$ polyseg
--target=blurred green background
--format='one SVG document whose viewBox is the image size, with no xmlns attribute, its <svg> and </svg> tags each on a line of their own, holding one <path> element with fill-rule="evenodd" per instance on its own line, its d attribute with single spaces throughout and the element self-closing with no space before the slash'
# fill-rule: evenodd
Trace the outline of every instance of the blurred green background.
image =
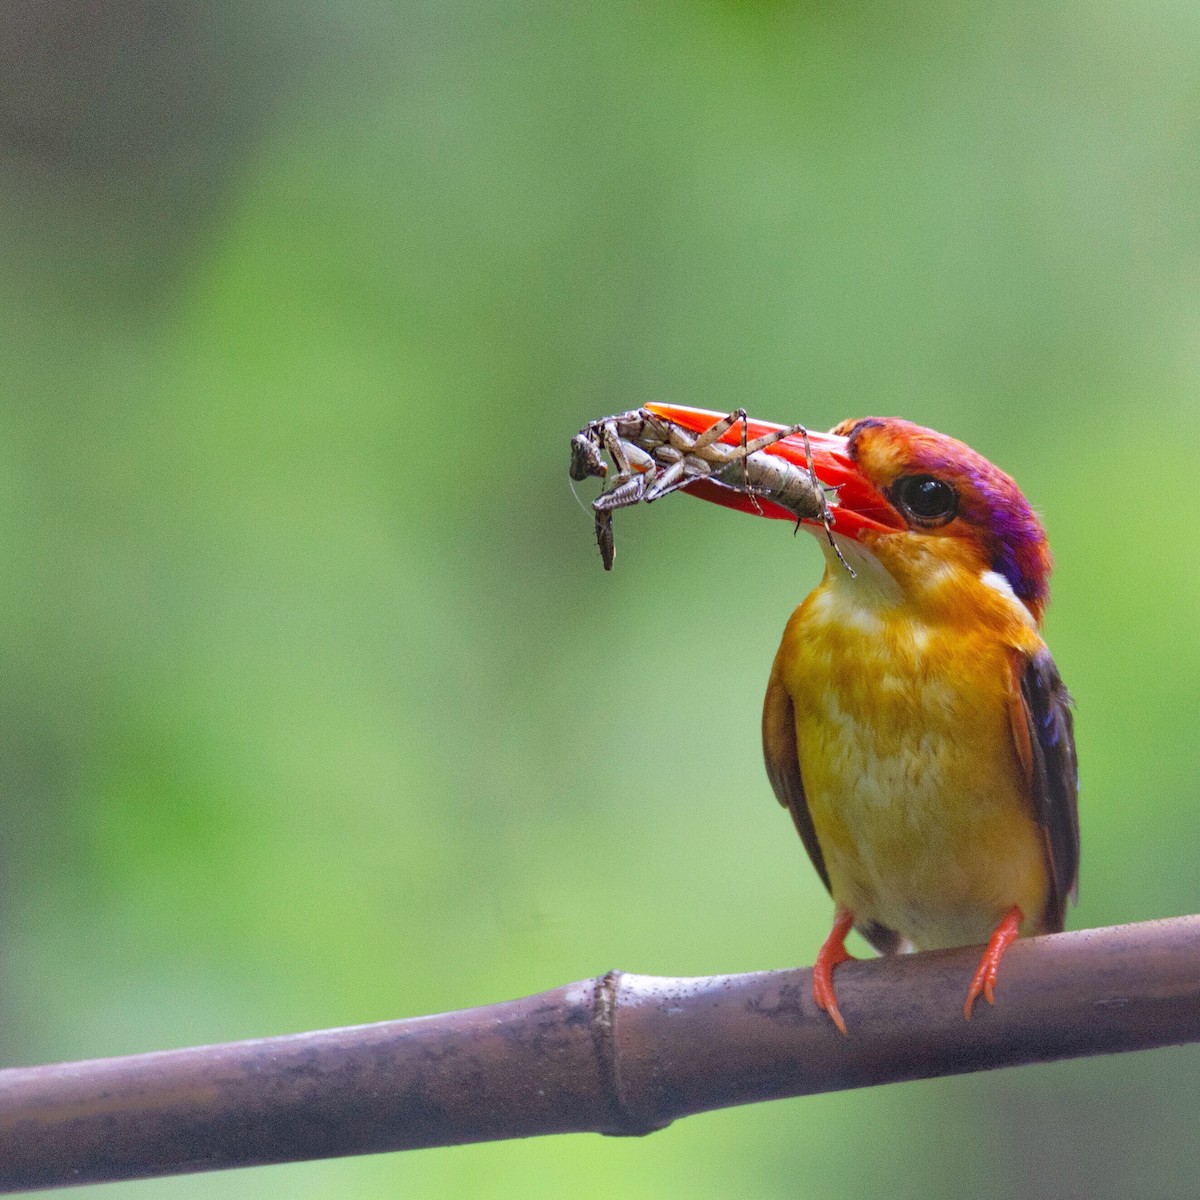
<svg viewBox="0 0 1200 1200">
<path fill-rule="evenodd" d="M 1047 636 L 1077 700 L 1085 856 L 1076 928 L 1196 911 L 1199 495 L 1191 475 L 1200 420 L 1200 8 L 1173 3 L 851 5 L 740 0 L 223 4 L 9 0 L 0 5 L 0 654 L 1 1057 L 10 1064 L 123 1053 L 440 1011 L 519 996 L 608 969 L 701 975 L 812 962 L 831 907 L 761 770 L 760 695 L 785 618 L 820 575 L 812 540 L 683 498 L 617 518 L 618 568 L 606 576 L 566 477 L 568 437 L 585 421 L 653 398 L 825 427 L 846 416 L 898 413 L 964 438 L 1013 473 L 1044 515 L 1060 562 Z M 580 1135 L 110 1187 L 104 1196 L 255 1197 L 1179 1196 L 1196 1192 L 1196 1049 L 907 1085 L 700 1116 L 641 1141 Z"/>
</svg>

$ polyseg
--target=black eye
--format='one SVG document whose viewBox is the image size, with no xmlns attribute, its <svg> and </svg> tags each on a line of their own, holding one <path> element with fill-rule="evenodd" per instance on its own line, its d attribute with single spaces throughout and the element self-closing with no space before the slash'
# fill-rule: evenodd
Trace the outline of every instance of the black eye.
<svg viewBox="0 0 1200 1200">
<path fill-rule="evenodd" d="M 928 474 L 900 477 L 891 488 L 893 500 L 904 515 L 914 523 L 926 527 L 932 527 L 947 523 L 957 514 L 958 496 L 952 485 Z"/>
</svg>

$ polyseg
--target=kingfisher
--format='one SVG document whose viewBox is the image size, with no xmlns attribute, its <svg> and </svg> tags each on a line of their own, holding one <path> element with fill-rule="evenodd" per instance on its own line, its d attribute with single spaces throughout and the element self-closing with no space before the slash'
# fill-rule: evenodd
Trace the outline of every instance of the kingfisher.
<svg viewBox="0 0 1200 1200">
<path fill-rule="evenodd" d="M 1048 600 L 1052 559 L 1043 525 L 1011 477 L 962 442 L 897 417 L 845 420 L 829 433 L 785 438 L 769 449 L 812 471 L 832 497 L 825 518 L 800 521 L 820 537 L 826 560 L 823 579 L 789 619 L 768 682 L 761 727 L 767 775 L 834 903 L 834 923 L 813 967 L 813 999 L 843 1034 L 847 1032 L 834 987 L 834 968 L 851 957 L 844 943 L 852 927 L 880 954 L 985 944 L 963 1006 L 968 1019 L 980 994 L 991 1004 L 1003 951 L 1019 936 L 1062 931 L 1067 901 L 1077 896 L 1080 845 L 1072 701 L 1040 632 Z M 794 519 L 796 515 L 708 479 L 686 490 L 743 511 Z M 650 411 L 698 432 L 718 414 L 654 404 Z M 750 437 L 783 428 L 747 421 Z"/>
</svg>

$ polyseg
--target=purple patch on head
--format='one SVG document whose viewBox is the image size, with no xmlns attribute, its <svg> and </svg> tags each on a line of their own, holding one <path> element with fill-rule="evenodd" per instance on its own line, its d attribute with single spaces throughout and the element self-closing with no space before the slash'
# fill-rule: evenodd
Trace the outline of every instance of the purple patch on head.
<svg viewBox="0 0 1200 1200">
<path fill-rule="evenodd" d="M 981 487 L 981 492 L 989 501 L 992 550 L 992 568 L 1006 578 L 1019 598 L 1024 601 L 1045 602 L 1048 589 L 1046 575 L 1045 536 L 1039 521 L 1023 497 L 1010 488 L 1005 496 L 988 495 Z"/>
<path fill-rule="evenodd" d="M 1039 620 L 1048 600 L 1051 559 L 1044 530 L 1038 518 L 1011 478 L 981 456 L 963 446 L 966 455 L 946 456 L 944 469 L 955 471 L 967 486 L 961 488 L 963 515 L 982 533 L 985 547 L 990 557 L 990 567 L 1006 579 L 1015 593 Z"/>
</svg>

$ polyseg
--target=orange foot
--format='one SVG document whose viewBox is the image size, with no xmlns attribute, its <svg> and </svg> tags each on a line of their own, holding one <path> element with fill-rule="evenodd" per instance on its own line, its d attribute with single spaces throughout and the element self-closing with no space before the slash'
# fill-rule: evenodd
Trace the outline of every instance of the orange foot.
<svg viewBox="0 0 1200 1200">
<path fill-rule="evenodd" d="M 977 970 L 970 986 L 964 1007 L 965 1018 L 970 1019 L 974 1002 L 982 992 L 989 1005 L 994 1003 L 994 988 L 1001 958 L 1007 948 L 1018 936 L 1019 925 L 1023 917 L 1020 907 L 1014 905 L 1004 916 L 994 930 L 982 956 Z"/>
<path fill-rule="evenodd" d="M 840 909 L 836 914 L 832 930 L 819 951 L 813 970 L 813 997 L 818 1007 L 825 1011 L 842 1034 L 847 1034 L 847 1029 L 837 1003 L 832 976 L 834 967 L 853 958 L 845 948 L 844 942 L 853 925 L 854 913 Z"/>
</svg>

